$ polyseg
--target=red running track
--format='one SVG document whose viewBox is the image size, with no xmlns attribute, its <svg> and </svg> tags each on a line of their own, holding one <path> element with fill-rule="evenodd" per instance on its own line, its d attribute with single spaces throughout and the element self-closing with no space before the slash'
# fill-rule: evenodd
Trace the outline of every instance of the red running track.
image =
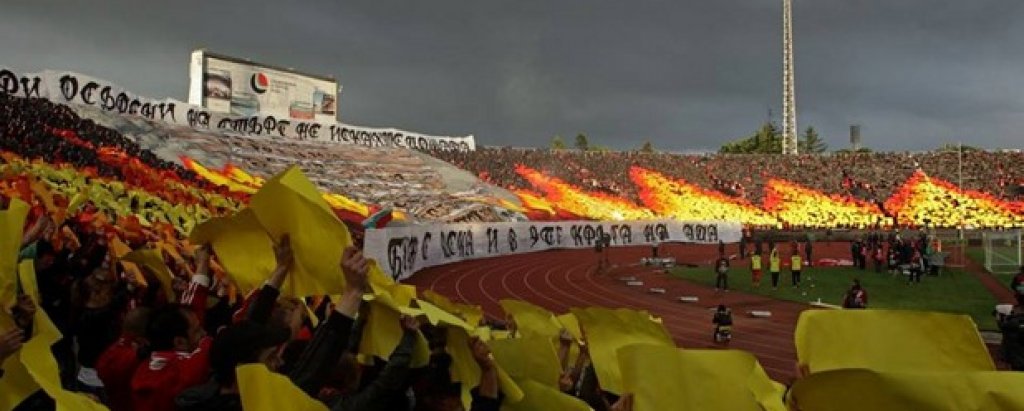
<svg viewBox="0 0 1024 411">
<path fill-rule="evenodd" d="M 508 298 L 521 299 L 544 307 L 556 313 L 563 313 L 574 307 L 598 306 L 647 310 L 660 318 L 678 345 L 685 348 L 722 348 L 712 342 L 712 313 L 717 304 L 727 304 L 734 312 L 733 339 L 730 348 L 748 351 L 754 354 L 771 377 L 781 382 L 788 382 L 793 376 L 796 359 L 793 334 L 798 315 L 807 305 L 736 292 L 718 293 L 707 287 L 669 277 L 659 270 L 638 265 L 639 258 L 650 256 L 650 247 L 613 248 L 609 253 L 613 268 L 607 273 L 597 273 L 598 255 L 592 250 L 561 250 L 469 261 L 426 269 L 406 281 L 423 289 L 430 289 L 458 301 L 481 305 L 490 318 L 504 318 L 498 300 Z M 688 263 L 708 266 L 717 254 L 717 246 L 666 244 L 661 246 L 660 255 L 675 257 L 680 264 Z M 815 243 L 815 256 L 843 257 L 850 252 L 846 243 L 825 244 Z M 623 276 L 634 276 L 645 282 L 643 287 L 630 287 L 616 279 Z M 772 312 L 772 318 L 753 318 L 745 314 L 752 310 L 767 310 Z M 732 279 L 749 272 L 744 264 L 734 263 Z M 699 303 L 680 303 L 677 298 L 685 295 L 699 297 Z M 646 291 L 652 287 L 666 288 L 666 294 L 650 294 Z M 730 246 L 730 252 L 735 252 L 735 246 Z"/>
</svg>

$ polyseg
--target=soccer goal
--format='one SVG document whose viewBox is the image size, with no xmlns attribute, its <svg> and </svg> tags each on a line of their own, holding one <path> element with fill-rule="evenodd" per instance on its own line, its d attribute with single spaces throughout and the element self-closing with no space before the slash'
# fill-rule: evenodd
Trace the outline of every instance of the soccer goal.
<svg viewBox="0 0 1024 411">
<path fill-rule="evenodd" d="M 1022 265 L 1021 234 L 1021 230 L 1012 230 L 1014 231 L 988 232 L 983 233 L 983 240 L 985 256 L 985 268 L 992 273 L 1016 273 Z"/>
</svg>

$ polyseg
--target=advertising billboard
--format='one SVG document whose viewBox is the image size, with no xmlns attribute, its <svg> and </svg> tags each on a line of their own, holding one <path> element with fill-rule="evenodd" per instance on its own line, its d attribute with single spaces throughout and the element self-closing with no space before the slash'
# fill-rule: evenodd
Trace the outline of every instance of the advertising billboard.
<svg viewBox="0 0 1024 411">
<path fill-rule="evenodd" d="M 307 121 L 334 121 L 338 119 L 337 82 L 331 77 L 312 75 L 207 52 L 203 49 L 192 52 L 190 67 L 189 103 L 217 112 L 238 116 L 270 115 L 279 118 Z"/>
</svg>

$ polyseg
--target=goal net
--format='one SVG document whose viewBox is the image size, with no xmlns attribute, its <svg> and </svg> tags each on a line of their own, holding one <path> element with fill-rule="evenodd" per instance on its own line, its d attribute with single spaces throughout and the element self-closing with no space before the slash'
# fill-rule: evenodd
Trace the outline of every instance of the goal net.
<svg viewBox="0 0 1024 411">
<path fill-rule="evenodd" d="M 1018 271 L 1022 265 L 1021 234 L 1020 230 L 996 232 L 986 232 L 982 234 L 985 256 L 985 268 L 992 273 L 1014 273 Z"/>
</svg>

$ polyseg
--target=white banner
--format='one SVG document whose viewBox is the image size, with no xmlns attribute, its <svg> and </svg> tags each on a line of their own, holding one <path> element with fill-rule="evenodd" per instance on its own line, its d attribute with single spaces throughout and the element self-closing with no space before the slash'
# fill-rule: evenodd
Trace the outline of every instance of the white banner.
<svg viewBox="0 0 1024 411">
<path fill-rule="evenodd" d="M 142 117 L 150 120 L 190 127 L 199 130 L 210 130 L 273 138 L 286 138 L 347 144 L 357 144 L 374 147 L 401 147 L 420 150 L 469 151 L 475 150 L 474 136 L 458 137 L 432 136 L 390 128 L 370 128 L 353 126 L 338 122 L 297 121 L 271 116 L 258 115 L 246 117 L 231 117 L 172 99 L 154 100 L 141 97 L 109 82 L 73 72 L 53 71 L 18 75 L 13 71 L 0 66 L 0 93 L 23 97 L 45 98 L 61 104 L 81 104 L 100 108 L 106 111 Z"/>
<path fill-rule="evenodd" d="M 670 242 L 710 244 L 739 242 L 741 235 L 741 226 L 739 222 L 658 220 L 654 221 L 620 221 L 598 222 L 587 221 L 547 222 L 475 223 L 421 225 L 367 230 L 363 253 L 379 262 L 382 269 L 398 280 L 404 280 L 423 268 L 461 261 L 557 249 L 595 248 L 597 240 L 608 234 L 612 246 L 647 245 Z"/>
</svg>

